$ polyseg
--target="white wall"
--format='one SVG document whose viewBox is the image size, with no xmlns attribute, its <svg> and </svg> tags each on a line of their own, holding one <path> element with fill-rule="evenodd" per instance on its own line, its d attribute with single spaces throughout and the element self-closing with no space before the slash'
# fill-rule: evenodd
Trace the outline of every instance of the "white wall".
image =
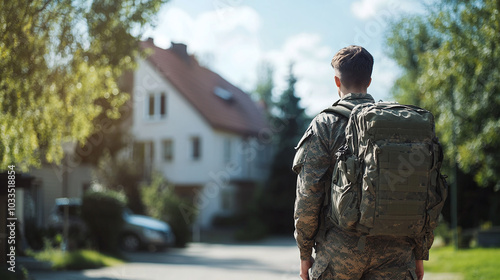
<svg viewBox="0 0 500 280">
<path fill-rule="evenodd" d="M 199 185 L 203 189 L 198 193 L 199 221 L 203 227 L 208 227 L 213 215 L 231 211 L 222 209 L 222 196 L 224 192 L 235 193 L 236 186 L 230 184 L 231 180 L 262 180 L 264 175 L 261 164 L 258 158 L 262 153 L 262 148 L 256 139 L 245 139 L 238 134 L 214 130 L 199 112 L 167 81 L 155 69 L 148 61 L 141 60 L 134 76 L 134 83 L 133 106 L 134 110 L 132 132 L 137 142 L 153 141 L 155 153 L 154 158 L 154 169 L 161 172 L 171 182 L 177 185 Z M 166 114 L 165 118 L 150 119 L 145 115 L 150 93 L 160 94 L 166 92 Z M 191 147 L 191 139 L 194 135 L 201 138 L 201 159 L 193 160 L 190 155 Z M 164 160 L 162 143 L 166 139 L 171 139 L 173 143 L 173 161 Z M 226 142 L 230 142 L 230 157 L 227 159 Z"/>
<path fill-rule="evenodd" d="M 154 165 L 158 171 L 162 172 L 170 181 L 176 184 L 204 184 L 208 179 L 210 169 L 216 168 L 218 155 L 214 147 L 214 134 L 209 124 L 174 87 L 155 71 L 148 61 L 140 61 L 138 69 L 134 78 L 134 117 L 132 133 L 137 141 L 153 141 L 155 146 Z M 164 91 L 167 95 L 166 115 L 164 119 L 152 120 L 145 118 L 145 111 L 149 93 L 160 93 Z M 163 139 L 172 139 L 174 147 L 174 157 L 172 161 L 163 160 L 162 143 Z M 191 138 L 196 136 L 201 138 L 201 159 L 193 160 L 190 155 L 191 147 Z"/>
<path fill-rule="evenodd" d="M 45 165 L 38 169 L 33 169 L 28 173 L 34 177 L 36 181 L 40 182 L 40 185 L 42 197 L 42 213 L 41 215 L 42 219 L 41 223 L 45 225 L 47 224 L 49 215 L 54 205 L 56 198 L 63 197 L 62 170 L 62 165 L 57 165 L 54 164 L 50 165 Z M 78 165 L 80 166 L 75 166 L 68 169 L 68 197 L 83 197 L 83 186 L 90 183 L 92 180 L 92 170 L 90 166 L 86 165 Z"/>
</svg>

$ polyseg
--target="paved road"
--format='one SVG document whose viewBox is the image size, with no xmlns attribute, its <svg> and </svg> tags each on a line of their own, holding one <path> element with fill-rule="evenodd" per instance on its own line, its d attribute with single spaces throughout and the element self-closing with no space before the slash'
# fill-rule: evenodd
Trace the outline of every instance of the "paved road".
<svg viewBox="0 0 500 280">
<path fill-rule="evenodd" d="M 174 279 L 207 280 L 238 279 L 244 280 L 249 279 L 269 280 L 284 279 L 298 279 L 298 252 L 293 239 L 270 239 L 259 244 L 243 245 L 208 244 L 204 243 L 191 244 L 187 249 L 172 249 L 163 253 L 151 253 L 145 252 L 129 254 L 130 262 L 120 266 L 74 272 L 63 272 L 31 271 L 30 275 L 37 280 L 80 280 L 84 279 L 103 280 L 159 280 Z"/>
<path fill-rule="evenodd" d="M 158 253 L 141 252 L 128 255 L 130 262 L 120 266 L 76 272 L 65 272 L 31 271 L 30 275 L 37 280 L 81 280 L 85 279 L 100 280 L 162 280 L 177 279 L 200 280 L 221 280 L 225 279 L 250 280 L 272 280 L 298 279 L 298 252 L 293 239 L 271 239 L 253 245 L 215 244 L 199 243 L 190 245 L 187 249 L 172 249 L 166 252 Z M 456 280 L 461 278 L 454 275 L 426 273 L 425 280 Z"/>
</svg>

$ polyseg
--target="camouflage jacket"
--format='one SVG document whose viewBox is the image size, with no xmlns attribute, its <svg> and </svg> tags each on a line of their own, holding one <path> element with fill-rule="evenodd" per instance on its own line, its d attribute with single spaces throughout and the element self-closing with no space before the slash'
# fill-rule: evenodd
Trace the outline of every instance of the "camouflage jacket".
<svg viewBox="0 0 500 280">
<path fill-rule="evenodd" d="M 325 192 L 328 188 L 331 182 L 331 176 L 336 159 L 335 153 L 345 141 L 345 130 L 347 123 L 347 118 L 341 116 L 333 113 L 328 113 L 322 112 L 314 118 L 296 147 L 296 152 L 292 169 L 297 175 L 297 185 L 294 217 L 295 223 L 295 236 L 300 252 L 300 256 L 302 260 L 309 260 L 312 253 L 312 249 L 315 244 L 315 239 L 320 227 L 320 223 L 327 223 L 326 214 L 322 213 L 325 196 Z M 416 245 L 414 250 L 416 259 L 428 259 L 428 250 L 433 240 L 433 236 L 429 236 L 422 240 L 415 240 Z M 345 96 L 343 99 L 355 104 L 374 102 L 373 96 L 366 94 L 356 94 L 352 93 Z"/>
</svg>

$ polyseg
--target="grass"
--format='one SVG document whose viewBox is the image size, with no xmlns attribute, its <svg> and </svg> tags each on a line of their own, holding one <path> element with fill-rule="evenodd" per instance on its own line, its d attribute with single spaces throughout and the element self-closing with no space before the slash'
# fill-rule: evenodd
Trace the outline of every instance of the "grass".
<svg viewBox="0 0 500 280">
<path fill-rule="evenodd" d="M 479 248 L 455 250 L 454 247 L 449 247 L 432 248 L 430 254 L 430 260 L 424 264 L 426 272 L 436 272 L 459 273 L 465 277 L 465 280 L 474 279 L 482 280 L 483 279 L 487 280 L 500 279 L 500 248 Z"/>
<path fill-rule="evenodd" d="M 26 269 L 22 269 L 16 268 L 15 272 L 8 271 L 7 268 L 7 267 L 0 266 L 0 279 L 5 280 L 25 280 L 30 279 L 28 271 Z"/>
<path fill-rule="evenodd" d="M 47 249 L 43 251 L 32 254 L 34 258 L 43 261 L 47 261 L 52 263 L 52 269 L 57 270 L 75 270 L 90 269 L 123 264 L 125 261 L 119 258 L 113 256 L 107 255 L 91 250 L 78 250 L 67 252 L 55 249 Z"/>
</svg>

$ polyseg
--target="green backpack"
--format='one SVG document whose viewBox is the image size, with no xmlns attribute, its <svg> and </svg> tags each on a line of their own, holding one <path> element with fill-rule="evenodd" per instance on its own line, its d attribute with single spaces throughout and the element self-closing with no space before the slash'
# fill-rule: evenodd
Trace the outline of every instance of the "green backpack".
<svg viewBox="0 0 500 280">
<path fill-rule="evenodd" d="M 356 106 L 345 101 L 341 100 L 323 112 L 335 112 L 349 118 L 345 133 L 346 141 L 336 154 L 337 160 L 332 177 L 329 216 L 334 223 L 346 230 L 356 230 L 366 235 L 384 235 L 418 237 L 430 232 L 437 226 L 439 216 L 447 195 L 447 184 L 445 178 L 440 172 L 443 156 L 442 149 L 435 134 L 434 117 L 430 112 L 418 107 L 387 102 L 365 103 Z"/>
</svg>

